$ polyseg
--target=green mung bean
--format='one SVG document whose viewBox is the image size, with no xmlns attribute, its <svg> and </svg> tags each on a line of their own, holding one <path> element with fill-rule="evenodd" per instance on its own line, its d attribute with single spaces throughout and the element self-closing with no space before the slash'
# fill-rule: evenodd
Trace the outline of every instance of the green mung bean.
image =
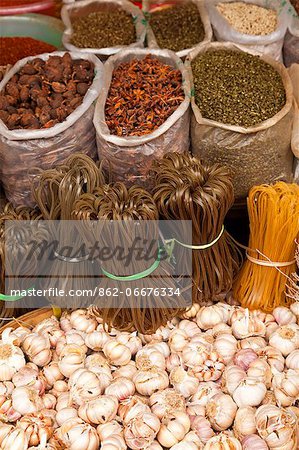
<svg viewBox="0 0 299 450">
<path fill-rule="evenodd" d="M 72 44 L 80 48 L 103 48 L 130 45 L 136 41 L 136 31 L 132 15 L 121 9 L 117 9 L 112 11 L 105 11 L 93 12 L 85 16 L 72 19 L 73 34 L 72 37 Z"/>
<path fill-rule="evenodd" d="M 226 50 L 208 51 L 198 56 L 193 60 L 192 65 L 195 93 L 195 101 L 200 110 L 203 117 L 223 123 L 245 127 L 251 127 L 274 116 L 282 109 L 286 102 L 286 94 L 280 74 L 269 64 L 263 61 L 260 57 L 241 52 Z"/>
<path fill-rule="evenodd" d="M 167 48 L 176 52 L 194 47 L 199 43 L 204 40 L 205 32 L 198 8 L 194 3 L 190 2 L 167 7 L 151 13 L 150 20 L 150 25 L 154 33 L 157 42 L 160 48 Z"/>
</svg>

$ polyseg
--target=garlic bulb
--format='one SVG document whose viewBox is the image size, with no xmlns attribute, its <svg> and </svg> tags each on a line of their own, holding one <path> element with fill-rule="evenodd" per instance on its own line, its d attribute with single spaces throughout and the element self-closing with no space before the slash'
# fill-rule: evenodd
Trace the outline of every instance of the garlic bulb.
<svg viewBox="0 0 299 450">
<path fill-rule="evenodd" d="M 76 370 L 84 367 L 85 353 L 84 349 L 79 346 L 75 344 L 69 344 L 65 346 L 60 355 L 58 365 L 60 371 L 64 376 L 69 378 Z"/>
<path fill-rule="evenodd" d="M 264 360 L 262 359 L 255 359 L 250 365 L 247 372 L 248 377 L 257 379 L 265 384 L 266 388 L 271 388 L 272 384 L 272 373 L 270 365 Z"/>
<path fill-rule="evenodd" d="M 292 323 L 296 323 L 296 317 L 289 308 L 281 306 L 279 306 L 274 309 L 272 313 L 275 319 L 279 326 L 288 325 Z"/>
<path fill-rule="evenodd" d="M 205 407 L 201 405 L 200 405 L 196 402 L 191 402 L 193 401 L 185 403 L 187 406 L 186 411 L 189 416 L 205 416 Z"/>
<path fill-rule="evenodd" d="M 68 384 L 72 400 L 79 406 L 88 401 L 97 398 L 102 392 L 100 381 L 97 375 L 92 372 L 85 369 L 78 369 L 74 372 L 73 372 L 69 379 Z"/>
<path fill-rule="evenodd" d="M 233 360 L 234 364 L 238 366 L 245 371 L 247 371 L 251 363 L 252 362 L 258 358 L 257 354 L 251 349 L 240 349 L 235 355 Z"/>
<path fill-rule="evenodd" d="M 130 351 L 129 348 L 122 344 L 116 341 L 110 340 L 104 346 L 103 351 L 105 355 L 109 362 L 113 365 L 119 366 L 126 365 L 130 362 L 132 356 Z"/>
<path fill-rule="evenodd" d="M 284 370 L 285 360 L 280 350 L 277 349 L 270 346 L 267 346 L 257 351 L 259 358 L 264 360 L 268 363 L 272 370 L 272 372 L 274 368 L 277 371 L 281 372 Z"/>
<path fill-rule="evenodd" d="M 192 395 L 197 391 L 199 384 L 199 380 L 193 376 L 189 375 L 188 372 L 181 367 L 175 367 L 170 373 L 169 378 L 170 382 L 177 392 L 186 398 L 190 397 Z"/>
<path fill-rule="evenodd" d="M 132 380 L 134 375 L 136 374 L 137 370 L 136 366 L 135 361 L 130 361 L 129 364 L 125 365 L 126 366 L 121 366 L 112 373 L 113 378 L 115 379 L 121 377 L 123 377 Z"/>
<path fill-rule="evenodd" d="M 93 424 L 101 424 L 106 423 L 114 419 L 117 413 L 118 405 L 118 400 L 115 396 L 111 395 L 102 395 L 97 398 L 84 403 L 79 407 L 78 414 L 85 422 Z"/>
<path fill-rule="evenodd" d="M 210 349 L 208 343 L 199 343 L 191 342 L 185 346 L 182 352 L 182 356 L 183 362 L 187 367 L 189 367 L 193 368 L 199 366 L 204 363 L 204 362 L 208 357 L 208 353 Z"/>
<path fill-rule="evenodd" d="M 25 386 L 29 386 L 35 389 L 40 395 L 44 394 L 46 387 L 46 381 L 42 373 L 39 373 L 38 367 L 33 365 L 32 363 L 28 363 L 24 366 L 12 377 L 12 381 L 16 387 Z"/>
<path fill-rule="evenodd" d="M 68 392 L 64 392 L 57 397 L 56 407 L 56 411 L 60 411 L 62 409 L 69 408 L 67 407 L 74 406 L 71 397 L 69 390 Z"/>
<path fill-rule="evenodd" d="M 235 337 L 231 334 L 228 334 L 224 333 L 226 334 L 221 334 L 217 336 L 214 343 L 214 347 L 215 349 L 222 358 L 225 364 L 227 364 L 231 361 L 235 354 L 237 350 L 237 341 Z"/>
<path fill-rule="evenodd" d="M 278 405 L 285 407 L 286 406 L 290 406 L 295 403 L 296 400 L 299 399 L 299 371 L 288 369 L 287 372 L 278 373 L 274 376 L 273 381 L 273 388 L 276 399 Z"/>
<path fill-rule="evenodd" d="M 1 396 L 0 397 L 0 422 L 14 422 L 18 420 L 21 416 L 21 414 L 14 409 L 12 405 L 12 401 L 11 397 L 8 397 L 4 395 L 3 395 Z"/>
<path fill-rule="evenodd" d="M 50 341 L 46 334 L 33 333 L 28 334 L 23 341 L 22 346 L 24 352 L 30 360 L 38 366 L 42 367 L 46 365 L 51 361 L 52 353 L 50 347 Z"/>
<path fill-rule="evenodd" d="M 297 420 L 296 415 L 291 412 L 273 405 L 262 405 L 256 412 L 256 424 L 258 432 L 261 438 L 265 440 L 270 449 L 274 448 L 286 450 L 294 450 L 296 447 L 296 424 Z"/>
<path fill-rule="evenodd" d="M 206 413 L 209 420 L 214 430 L 218 431 L 222 431 L 228 429 L 232 425 L 236 415 L 237 406 L 233 400 L 230 396 L 222 393 L 218 393 L 212 397 L 206 407 Z"/>
<path fill-rule="evenodd" d="M 170 354 L 170 349 L 169 345 L 165 342 L 155 342 L 148 344 L 145 348 L 157 351 L 160 352 L 166 359 Z"/>
<path fill-rule="evenodd" d="M 66 332 L 72 329 L 72 326 L 70 320 L 70 315 L 67 311 L 63 311 L 61 316 L 60 319 L 60 326 L 63 331 Z"/>
<path fill-rule="evenodd" d="M 224 334 L 225 335 L 232 335 L 232 331 L 230 326 L 228 324 L 222 323 L 220 323 L 216 325 L 211 329 L 208 331 L 210 331 L 212 336 L 215 338 Z"/>
<path fill-rule="evenodd" d="M 178 327 L 179 330 L 183 330 L 187 335 L 190 339 L 191 338 L 198 334 L 201 334 L 201 330 L 200 329 L 195 322 L 185 319 L 186 320 L 181 320 Z"/>
<path fill-rule="evenodd" d="M 109 386 L 113 379 L 112 372 L 111 374 L 111 369 L 106 360 L 100 353 L 95 353 L 86 357 L 85 364 L 85 368 L 90 371 L 97 375 L 99 380 L 102 392 Z"/>
<path fill-rule="evenodd" d="M 71 407 L 67 407 L 59 410 L 56 415 L 56 419 L 58 426 L 62 426 L 64 422 L 65 422 L 70 419 L 77 418 L 78 416 L 78 412 L 75 408 Z"/>
<path fill-rule="evenodd" d="M 190 429 L 190 420 L 187 414 L 183 412 L 177 412 L 163 422 L 157 435 L 157 439 L 160 444 L 164 447 L 169 448 L 180 442 L 183 439 Z"/>
<path fill-rule="evenodd" d="M 260 320 L 251 316 L 247 309 L 243 317 L 238 320 L 233 321 L 231 326 L 233 334 L 237 339 L 242 339 L 247 338 L 253 336 L 265 336 L 266 331 L 266 327 L 264 323 Z"/>
<path fill-rule="evenodd" d="M 142 397 L 141 399 L 141 396 L 135 395 L 135 396 L 120 403 L 118 410 L 118 414 L 124 425 L 126 425 L 127 424 L 141 413 L 148 412 L 150 413 L 151 411 L 150 407 L 144 402 L 147 400 Z"/>
<path fill-rule="evenodd" d="M 12 393 L 12 405 L 15 411 L 16 411 L 23 415 L 37 412 L 43 408 L 43 403 L 41 398 L 36 390 L 32 388 L 25 386 L 27 387 L 16 387 Z"/>
<path fill-rule="evenodd" d="M 276 399 L 273 391 L 271 390 L 267 390 L 266 394 L 262 402 L 262 405 L 271 404 L 276 405 Z"/>
<path fill-rule="evenodd" d="M 191 429 L 195 431 L 197 435 L 204 444 L 208 442 L 210 438 L 214 436 L 215 434 L 214 430 L 212 428 L 210 423 L 208 419 L 207 419 L 203 416 L 197 416 L 191 418 Z"/>
<path fill-rule="evenodd" d="M 156 391 L 165 389 L 169 386 L 169 381 L 168 376 L 166 372 L 161 370 L 154 369 L 152 370 L 140 370 L 134 375 L 133 380 L 135 384 L 136 389 L 139 394 L 146 396 L 146 395 L 150 396 Z"/>
<path fill-rule="evenodd" d="M 56 397 L 53 395 L 49 393 L 45 393 L 41 398 L 42 398 L 43 406 L 44 409 L 49 409 L 51 410 L 55 408 L 56 404 Z"/>
<path fill-rule="evenodd" d="M 169 345 L 172 353 L 173 352 L 181 352 L 186 345 L 189 341 L 189 338 L 187 334 L 184 330 L 178 329 L 174 329 L 171 333 L 169 339 Z"/>
<path fill-rule="evenodd" d="M 191 398 L 191 402 L 196 402 L 197 404 L 202 406 L 206 406 L 212 397 L 220 392 L 220 386 L 218 385 L 214 382 L 210 381 L 211 382 L 203 382 L 199 383 L 198 389 L 195 393 Z"/>
<path fill-rule="evenodd" d="M 201 441 L 196 432 L 192 431 L 189 431 L 181 442 L 190 445 L 191 443 L 195 445 L 197 450 L 202 450 L 204 446 L 203 442 Z M 186 448 L 186 447 L 187 446 L 183 447 Z M 178 443 L 177 445 L 179 445 Z"/>
<path fill-rule="evenodd" d="M 59 322 L 56 317 L 51 317 L 44 320 L 38 324 L 33 328 L 33 332 L 42 335 L 46 335 L 48 338 L 50 342 L 51 348 L 55 348 L 59 339 L 64 336 L 64 332 L 60 329 Z"/>
<path fill-rule="evenodd" d="M 252 377 L 246 377 L 244 380 L 243 379 L 233 393 L 233 398 L 239 408 L 250 406 L 256 406 L 260 405 L 264 398 L 267 390 L 265 384 L 257 379 Z"/>
<path fill-rule="evenodd" d="M 142 349 L 142 342 L 140 338 L 141 337 L 138 337 L 136 332 L 130 333 L 122 332 L 117 336 L 116 341 L 124 345 L 130 349 L 131 355 L 135 355 L 138 351 Z"/>
<path fill-rule="evenodd" d="M 299 315 L 299 302 L 297 301 L 296 301 L 290 305 L 290 309 L 294 315 L 295 315 L 297 319 L 297 323 L 298 323 Z"/>
<path fill-rule="evenodd" d="M 95 318 L 90 315 L 89 315 L 87 311 L 82 309 L 77 309 L 70 314 L 70 322 L 72 326 L 75 330 L 82 331 L 86 333 L 91 333 L 96 330 L 98 324 Z"/>
<path fill-rule="evenodd" d="M 124 429 L 124 435 L 125 441 L 130 449 L 135 450 L 142 449 L 151 444 L 154 440 L 160 428 L 160 422 L 158 418 L 152 413 L 145 412 L 139 414 L 126 425 Z"/>
<path fill-rule="evenodd" d="M 263 337 L 257 336 L 251 336 L 253 337 L 246 338 L 239 341 L 238 342 L 237 347 L 240 349 L 250 348 L 255 351 L 257 351 L 267 346 L 267 342 L 266 341 Z"/>
<path fill-rule="evenodd" d="M 106 395 L 112 395 L 114 396 L 120 401 L 124 400 L 133 395 L 134 395 L 135 391 L 135 386 L 132 380 L 122 377 L 118 377 L 112 381 L 110 385 L 106 387 L 105 392 Z"/>
<path fill-rule="evenodd" d="M 59 367 L 57 362 L 56 362 L 51 361 L 48 365 L 44 366 L 43 370 L 43 374 L 47 383 L 47 387 L 52 387 L 56 381 L 61 380 L 63 380 L 64 377 L 62 373 L 60 372 Z"/>
<path fill-rule="evenodd" d="M 186 450 L 186 445 L 188 449 L 189 450 L 198 450 L 199 446 L 192 442 L 188 442 L 188 443 L 184 440 L 179 443 L 171 447 L 171 450 Z"/>
<path fill-rule="evenodd" d="M 299 348 L 299 326 L 293 323 L 292 324 L 281 326 L 270 336 L 269 340 L 269 344 L 276 349 L 280 350 L 283 356 L 287 356 L 293 351 Z"/>
<path fill-rule="evenodd" d="M 156 415 L 160 419 L 164 419 L 164 418 L 173 414 L 177 411 L 186 412 L 185 398 L 173 389 L 164 389 L 166 390 L 156 392 L 156 393 L 152 394 L 149 400 L 149 404 L 151 408 L 152 413 Z"/>
<path fill-rule="evenodd" d="M 90 425 L 77 418 L 67 420 L 61 427 L 60 427 L 55 431 L 55 435 L 59 440 L 63 442 L 67 449 L 74 450 L 98 450 L 99 446 L 99 438 L 95 429 Z"/>
<path fill-rule="evenodd" d="M 233 426 L 234 434 L 241 442 L 244 436 L 255 434 L 256 433 L 255 414 L 255 408 L 251 407 L 244 407 L 239 409 L 238 408 Z"/>
<path fill-rule="evenodd" d="M 242 441 L 242 446 L 243 450 L 268 450 L 269 448 L 267 444 L 261 437 L 256 434 L 252 434 L 252 435 L 245 436 Z"/>
<path fill-rule="evenodd" d="M 203 361 L 202 365 L 193 367 L 190 371 L 190 374 L 194 375 L 199 381 L 214 381 L 218 380 L 221 376 L 223 371 L 224 371 L 225 367 L 224 363 L 220 355 L 215 351 L 210 351 L 207 355 L 206 359 Z"/>
<path fill-rule="evenodd" d="M 234 365 L 230 365 L 232 366 L 227 366 L 224 372 L 225 386 L 229 394 L 232 395 L 233 393 L 239 385 L 246 377 L 246 372 L 238 366 Z"/>
<path fill-rule="evenodd" d="M 25 432 L 21 428 L 6 424 L 2 424 L 0 428 L 0 446 L 1 450 L 26 450 L 28 447 L 28 438 Z"/>
<path fill-rule="evenodd" d="M 103 441 L 102 441 L 100 449 L 103 450 L 127 450 L 127 446 L 123 437 L 119 435 L 112 435 L 108 437 L 108 438 Z"/>
<path fill-rule="evenodd" d="M 2 339 L 0 342 L 0 381 L 10 381 L 15 373 L 23 367 L 26 363 L 24 355 L 21 349 L 13 344 L 5 341 L 5 337 L 2 332 Z"/>
<path fill-rule="evenodd" d="M 63 350 L 66 345 L 69 345 L 74 344 L 81 347 L 80 348 L 86 353 L 88 349 L 88 348 L 85 344 L 85 340 L 86 336 L 85 333 L 81 332 L 77 330 L 72 329 L 65 333 L 63 337 L 59 339 L 56 345 L 55 350 L 59 357 Z"/>
<path fill-rule="evenodd" d="M 46 442 L 52 435 L 54 431 L 53 426 L 53 421 L 48 417 L 46 417 L 41 413 L 37 414 L 28 414 L 22 417 L 18 422 L 18 427 L 24 430 L 29 440 L 29 445 L 33 446 L 37 446 L 42 442 Z"/>
<path fill-rule="evenodd" d="M 14 384 L 12 382 L 8 381 L 3 381 L 5 382 L 0 382 L 0 397 L 3 396 L 9 396 L 12 392 L 14 388 Z"/>
<path fill-rule="evenodd" d="M 165 359 L 164 355 L 158 351 L 154 348 L 149 348 L 145 347 L 145 348 L 137 352 L 136 357 L 136 365 L 137 369 L 144 370 L 150 370 L 154 368 L 161 370 L 165 370 L 166 366 Z"/>
<path fill-rule="evenodd" d="M 200 308 L 200 305 L 196 303 L 194 303 L 191 307 L 187 308 L 184 313 L 179 317 L 182 317 L 184 319 L 191 319 L 195 318 Z"/>
<path fill-rule="evenodd" d="M 104 345 L 111 339 L 109 335 L 106 332 L 102 331 L 93 331 L 92 333 L 88 333 L 85 337 L 85 345 L 89 348 L 95 351 L 99 351 L 103 349 Z"/>
<path fill-rule="evenodd" d="M 185 368 L 187 367 L 183 364 L 181 356 L 179 353 L 171 353 L 166 359 L 166 369 L 169 373 L 173 369 L 180 366 L 181 367 Z"/>
<path fill-rule="evenodd" d="M 123 427 L 115 420 L 113 420 L 107 423 L 97 425 L 97 432 L 101 442 L 105 440 L 109 437 L 113 435 L 120 435 L 120 437 L 123 433 Z"/>
<path fill-rule="evenodd" d="M 212 437 L 207 443 L 204 448 L 204 450 L 242 450 L 242 446 L 240 442 L 234 437 L 228 434 L 225 433 L 221 433 L 216 436 Z"/>
<path fill-rule="evenodd" d="M 201 329 L 206 330 L 212 328 L 217 325 L 221 323 L 227 323 L 229 316 L 229 311 L 224 307 L 219 304 L 206 307 L 204 306 L 200 308 L 197 314 L 196 319 L 197 324 Z"/>
<path fill-rule="evenodd" d="M 286 359 L 286 364 L 287 368 L 295 370 L 299 370 L 299 350 L 295 350 L 289 354 Z"/>
</svg>

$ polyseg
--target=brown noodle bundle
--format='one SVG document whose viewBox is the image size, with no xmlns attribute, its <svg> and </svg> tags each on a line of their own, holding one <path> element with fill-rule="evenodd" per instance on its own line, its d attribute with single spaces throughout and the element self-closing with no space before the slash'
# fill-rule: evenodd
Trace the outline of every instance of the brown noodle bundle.
<svg viewBox="0 0 299 450">
<path fill-rule="evenodd" d="M 295 272 L 292 274 L 289 280 L 287 287 L 287 292 L 286 294 L 289 299 L 299 302 L 299 251 L 299 243 L 297 243 L 297 247 L 295 255 L 295 257 L 297 265 L 297 273 Z"/>
<path fill-rule="evenodd" d="M 161 218 L 168 220 L 192 220 L 192 246 L 202 246 L 217 241 L 206 249 L 192 249 L 192 277 L 193 283 L 192 296 L 193 302 L 201 303 L 212 300 L 217 300 L 217 296 L 230 290 L 240 263 L 240 253 L 235 246 L 227 232 L 223 230 L 223 222 L 228 211 L 233 204 L 234 198 L 232 179 L 228 168 L 218 165 L 208 166 L 189 154 L 168 153 L 161 161 L 156 161 L 153 167 L 155 178 L 154 198 Z M 189 250 L 177 243 L 175 244 L 174 253 L 176 259 L 181 265 Z M 183 235 L 179 241 L 184 243 L 185 239 Z"/>
<path fill-rule="evenodd" d="M 12 273 L 15 275 L 27 273 L 29 278 L 33 277 L 41 263 L 37 258 L 37 254 L 33 254 L 29 261 L 27 257 L 28 245 L 32 240 L 32 236 L 30 228 L 25 227 L 21 225 L 20 229 L 16 228 L 14 223 L 13 229 L 4 224 L 8 221 L 38 221 L 42 218 L 39 211 L 28 207 L 20 207 L 14 208 L 11 203 L 7 203 L 0 215 L 0 293 L 4 295 L 5 289 L 5 273 Z M 4 301 L 0 301 L 0 325 L 2 319 L 12 317 L 13 313 L 16 316 L 22 314 L 23 310 L 16 308 L 17 303 L 11 302 L 7 307 Z M 34 227 L 36 240 L 46 238 L 47 234 L 41 223 L 40 226 Z M 5 244 L 6 250 L 10 252 L 10 259 L 13 260 L 13 268 L 8 266 L 9 261 L 5 257 Z M 26 289 L 31 286 L 26 283 L 26 279 L 24 279 L 21 286 L 11 286 L 14 288 Z"/>
<path fill-rule="evenodd" d="M 144 221 L 142 231 L 145 237 L 151 236 L 156 245 L 155 250 L 148 260 L 144 259 L 134 260 L 134 255 L 127 267 L 114 257 L 102 262 L 102 267 L 111 274 L 119 276 L 127 276 L 141 273 L 153 265 L 157 259 L 159 236 L 159 231 L 157 223 L 158 217 L 158 211 L 151 195 L 144 188 L 133 186 L 129 189 L 122 183 L 110 184 L 97 189 L 91 194 L 83 194 L 75 204 L 74 215 L 77 219 L 96 221 L 92 237 L 102 245 L 99 246 L 114 249 L 121 247 L 124 251 L 124 255 L 128 253 L 139 234 L 138 223 Z M 162 260 L 156 269 L 149 275 L 137 281 L 112 280 L 105 275 L 101 276 L 100 287 L 105 293 L 108 288 L 118 293 L 117 298 L 109 296 L 104 296 L 104 305 L 102 296 L 95 300 L 95 306 L 91 309 L 94 314 L 101 317 L 105 323 L 120 330 L 129 331 L 135 329 L 144 334 L 154 333 L 158 327 L 165 324 L 182 310 L 178 306 L 179 299 L 175 297 L 151 296 L 145 308 L 141 296 L 134 296 L 133 292 L 136 287 L 140 290 L 150 288 L 176 288 L 171 275 L 170 265 L 166 260 Z M 108 224 L 112 221 L 117 221 L 117 232 L 110 230 Z M 126 289 L 132 290 L 132 295 L 126 295 Z M 104 232 L 100 233 L 103 226 Z"/>
<path fill-rule="evenodd" d="M 263 185 L 252 188 L 247 201 L 250 223 L 250 231 L 249 248 L 247 252 L 247 259 L 234 285 L 234 296 L 241 302 L 242 306 L 252 309 L 261 309 L 270 313 L 274 308 L 280 305 L 288 305 L 292 302 L 285 292 L 287 280 L 296 269 L 295 255 L 296 241 L 299 236 L 299 186 L 295 184 L 288 184 L 281 181 L 273 185 Z"/>
<path fill-rule="evenodd" d="M 56 258 L 52 264 L 51 272 L 43 284 L 43 289 L 56 288 L 69 293 L 71 289 L 80 291 L 93 288 L 95 267 L 93 261 L 84 258 L 84 242 L 80 233 L 74 231 L 74 227 L 70 228 L 65 222 L 72 219 L 72 211 L 76 200 L 84 193 L 92 192 L 95 188 L 101 186 L 105 181 L 101 170 L 91 158 L 84 154 L 77 153 L 69 157 L 64 164 L 53 169 L 42 171 L 34 178 L 33 191 L 36 202 L 42 213 L 44 219 L 55 221 L 60 219 L 60 223 L 51 223 L 52 235 L 59 238 L 59 248 L 71 247 L 72 254 L 60 254 L 58 250 L 55 254 Z M 49 293 L 48 299 L 62 307 L 73 306 L 84 306 L 83 296 L 79 293 L 72 297 L 70 305 L 66 296 L 57 298 Z M 78 261 L 69 261 L 75 256 Z"/>
</svg>

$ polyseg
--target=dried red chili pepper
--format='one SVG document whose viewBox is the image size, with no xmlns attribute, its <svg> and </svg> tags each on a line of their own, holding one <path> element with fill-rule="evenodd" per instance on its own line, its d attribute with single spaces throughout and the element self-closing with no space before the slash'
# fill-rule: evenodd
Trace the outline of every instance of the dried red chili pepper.
<svg viewBox="0 0 299 450">
<path fill-rule="evenodd" d="M 5 66 L 9 64 L 14 64 L 21 59 L 29 56 L 33 56 L 44 53 L 49 53 L 55 51 L 56 49 L 55 47 L 47 43 L 28 37 L 0 37 L 0 66 Z"/>
<path fill-rule="evenodd" d="M 151 133 L 163 124 L 184 100 L 184 94 L 182 86 L 182 76 L 180 71 L 168 65 L 161 62 L 158 58 L 148 55 L 140 60 L 134 59 L 128 63 L 122 63 L 114 70 L 105 108 L 106 122 L 112 134 L 120 136 L 141 136 Z"/>
</svg>

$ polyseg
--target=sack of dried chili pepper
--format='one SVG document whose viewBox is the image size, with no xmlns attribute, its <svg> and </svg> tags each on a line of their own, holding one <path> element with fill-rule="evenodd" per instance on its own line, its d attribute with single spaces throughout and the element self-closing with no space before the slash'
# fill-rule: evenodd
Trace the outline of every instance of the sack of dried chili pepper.
<svg viewBox="0 0 299 450">
<path fill-rule="evenodd" d="M 64 47 L 71 51 L 75 51 L 98 55 L 102 60 L 106 60 L 110 56 L 128 47 L 135 48 L 143 48 L 145 39 L 147 22 L 141 10 L 131 2 L 126 0 L 81 0 L 83 1 L 67 4 L 62 8 L 61 15 L 65 28 L 62 40 Z"/>
<path fill-rule="evenodd" d="M 148 18 L 147 37 L 147 44 L 149 48 L 166 48 L 175 51 L 179 57 L 183 58 L 195 47 L 203 42 L 211 42 L 213 35 L 208 13 L 202 0 L 144 0 L 143 7 L 144 14 Z"/>
<path fill-rule="evenodd" d="M 97 136 L 97 143 L 99 159 L 103 161 L 103 168 L 109 172 L 113 181 L 122 181 L 128 186 L 136 184 L 151 191 L 154 181 L 149 175 L 153 161 L 162 158 L 166 152 L 177 152 L 182 153 L 189 150 L 190 104 L 191 91 L 189 76 L 180 58 L 174 53 L 168 50 L 155 50 L 143 49 L 133 50 L 127 49 L 108 59 L 104 67 L 104 86 L 97 102 L 94 119 Z"/>
<path fill-rule="evenodd" d="M 64 52 L 55 52 L 32 57 L 24 58 L 14 65 L 4 77 L 0 85 L 0 180 L 3 185 L 7 199 L 15 206 L 19 205 L 34 206 L 31 190 L 32 179 L 36 168 L 43 169 L 49 169 L 62 164 L 72 153 L 81 152 L 96 160 L 97 156 L 95 130 L 92 120 L 94 112 L 94 103 L 97 98 L 102 87 L 103 77 L 103 63 L 94 55 L 88 55 Z"/>
</svg>

